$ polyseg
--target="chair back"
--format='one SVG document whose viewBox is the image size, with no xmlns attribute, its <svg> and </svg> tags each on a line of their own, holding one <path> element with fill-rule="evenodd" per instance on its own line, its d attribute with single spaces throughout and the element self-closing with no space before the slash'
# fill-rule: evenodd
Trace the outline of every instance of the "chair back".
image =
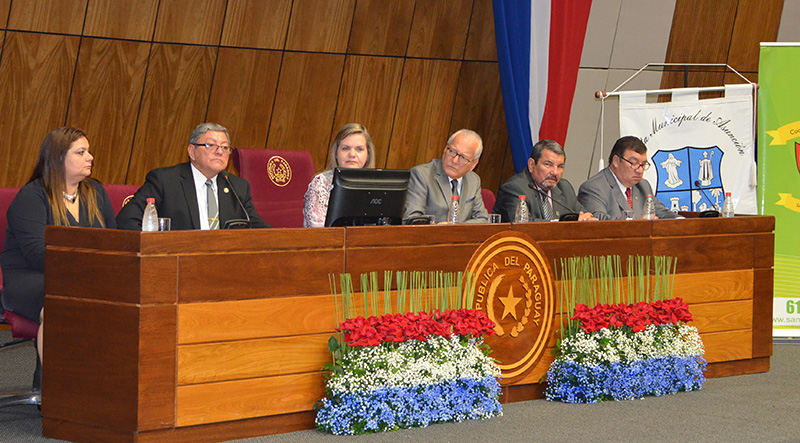
<svg viewBox="0 0 800 443">
<path fill-rule="evenodd" d="M 11 327 L 13 337 L 19 339 L 37 339 L 39 324 L 20 315 L 10 311 L 3 311 L 3 317 L 5 320 Z"/>
<path fill-rule="evenodd" d="M 0 251 L 3 251 L 4 246 L 7 224 L 7 212 L 10 205 L 20 189 L 19 187 L 0 187 Z M 0 291 L 2 291 L 3 286 L 2 271 L 0 268 Z"/>
<path fill-rule="evenodd" d="M 481 191 L 484 204 L 489 214 L 491 214 L 493 210 L 494 205 L 496 201 L 496 198 L 494 194 L 491 190 L 483 188 Z"/>
<path fill-rule="evenodd" d="M 3 248 L 5 239 L 5 233 L 7 226 L 7 212 L 11 203 L 20 189 L 19 187 L 0 187 L 0 252 Z"/>
<path fill-rule="evenodd" d="M 139 185 L 113 185 L 105 184 L 104 188 L 109 197 L 115 214 L 119 213 L 121 209 L 139 188 Z"/>
<path fill-rule="evenodd" d="M 315 173 L 312 156 L 308 151 L 278 150 L 238 148 L 232 154 L 233 164 L 240 176 L 250 183 L 252 201 L 261 218 L 274 227 L 303 227 L 303 214 L 304 196 L 309 184 Z"/>
</svg>

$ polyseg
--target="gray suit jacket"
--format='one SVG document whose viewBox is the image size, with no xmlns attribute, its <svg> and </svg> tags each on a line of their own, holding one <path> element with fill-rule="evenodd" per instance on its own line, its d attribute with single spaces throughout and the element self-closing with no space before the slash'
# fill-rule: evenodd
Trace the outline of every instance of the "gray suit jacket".
<svg viewBox="0 0 800 443">
<path fill-rule="evenodd" d="M 404 218 L 422 215 L 434 215 L 436 223 L 447 221 L 448 208 L 452 198 L 451 188 L 449 178 L 444 171 L 441 159 L 437 158 L 425 164 L 416 166 L 410 170 L 410 179 L 404 213 Z M 460 198 L 459 221 L 463 223 L 488 223 L 488 212 L 484 205 L 481 193 L 481 181 L 478 175 L 471 171 L 462 178 L 462 186 Z"/>
<path fill-rule="evenodd" d="M 623 209 L 629 208 L 625 194 L 621 191 L 613 174 L 607 167 L 582 184 L 579 189 L 578 199 L 585 208 L 600 220 L 620 220 L 624 219 Z M 647 195 L 654 195 L 651 187 L 647 179 L 643 179 L 631 189 L 631 196 L 633 204 L 634 219 L 642 218 L 643 210 Z M 655 203 L 656 216 L 660 219 L 676 218 L 677 214 L 668 210 L 665 205 L 656 198 Z"/>
<path fill-rule="evenodd" d="M 543 215 L 542 204 L 540 194 L 529 186 L 534 183 L 529 171 L 525 169 L 513 176 L 500 187 L 497 200 L 492 212 L 500 214 L 503 222 L 513 221 L 520 195 L 525 195 L 527 204 L 533 221 L 546 221 Z M 577 213 L 585 210 L 582 205 L 578 202 L 574 189 L 568 180 L 562 178 L 551 191 L 551 197 L 556 203 L 551 203 L 555 216 L 559 218 L 562 213 L 572 212 Z M 560 203 L 569 208 L 570 211 L 558 204 Z"/>
</svg>

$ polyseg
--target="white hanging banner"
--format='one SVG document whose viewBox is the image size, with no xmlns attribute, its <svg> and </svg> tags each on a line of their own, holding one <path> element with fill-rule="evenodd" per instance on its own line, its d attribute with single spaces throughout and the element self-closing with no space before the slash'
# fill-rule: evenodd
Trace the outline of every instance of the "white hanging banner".
<svg viewBox="0 0 800 443">
<path fill-rule="evenodd" d="M 639 137 L 647 146 L 651 168 L 644 173 L 660 200 L 673 211 L 700 211 L 721 207 L 726 192 L 731 192 L 736 213 L 757 214 L 757 204 L 754 169 L 753 85 L 725 85 L 725 97 L 699 100 L 696 88 L 673 89 L 673 102 L 645 103 L 644 94 L 630 94 L 625 100 L 619 99 L 620 136 L 633 135 Z"/>
</svg>

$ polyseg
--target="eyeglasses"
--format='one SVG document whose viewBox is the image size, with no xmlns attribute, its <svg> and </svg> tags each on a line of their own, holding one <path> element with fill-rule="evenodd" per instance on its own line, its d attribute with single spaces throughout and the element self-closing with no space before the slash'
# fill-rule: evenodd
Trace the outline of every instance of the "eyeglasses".
<svg viewBox="0 0 800 443">
<path fill-rule="evenodd" d="M 646 161 L 642 163 L 635 163 L 628 159 L 621 156 L 618 157 L 622 159 L 629 163 L 634 170 L 641 168 L 644 170 L 648 170 L 651 164 L 647 161 Z"/>
<path fill-rule="evenodd" d="M 216 153 L 218 149 L 221 149 L 223 153 L 228 154 L 232 151 L 231 147 L 227 145 L 220 145 L 208 143 L 190 143 L 197 147 L 204 147 L 212 153 Z"/>
<path fill-rule="evenodd" d="M 451 158 L 458 157 L 458 160 L 461 165 L 466 165 L 474 161 L 474 159 L 471 160 L 448 145 L 445 149 L 446 155 Z"/>
</svg>

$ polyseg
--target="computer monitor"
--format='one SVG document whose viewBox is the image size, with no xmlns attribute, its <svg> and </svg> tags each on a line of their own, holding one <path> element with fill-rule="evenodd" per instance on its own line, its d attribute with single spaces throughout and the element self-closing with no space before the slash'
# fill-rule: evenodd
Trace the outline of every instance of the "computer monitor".
<svg viewBox="0 0 800 443">
<path fill-rule="evenodd" d="M 410 174 L 409 170 L 367 169 L 347 169 L 335 168 L 333 178 L 333 187 L 331 191 L 326 218 L 325 226 L 353 226 L 395 224 L 401 224 Z"/>
</svg>

